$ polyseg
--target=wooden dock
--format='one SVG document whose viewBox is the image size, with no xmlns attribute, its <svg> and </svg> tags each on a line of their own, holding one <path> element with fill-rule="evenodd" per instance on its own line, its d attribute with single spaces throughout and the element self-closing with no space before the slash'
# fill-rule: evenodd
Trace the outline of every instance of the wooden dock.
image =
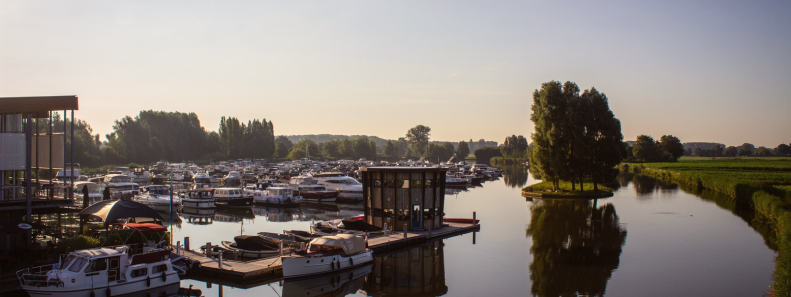
<svg viewBox="0 0 791 297">
<path fill-rule="evenodd" d="M 235 287 L 246 288 L 268 283 L 282 279 L 282 264 L 278 256 L 250 261 L 237 261 L 223 259 L 221 265 L 217 258 L 210 258 L 200 252 L 190 251 L 180 251 L 182 255 L 200 263 L 200 267 L 191 269 L 189 278 L 214 283 Z M 437 230 L 425 231 L 409 231 L 405 237 L 404 232 L 398 232 L 385 236 L 368 239 L 369 248 L 374 250 L 374 256 L 385 254 L 418 245 L 428 241 L 441 239 L 467 233 L 480 231 L 480 225 L 476 224 L 449 222 Z"/>
</svg>

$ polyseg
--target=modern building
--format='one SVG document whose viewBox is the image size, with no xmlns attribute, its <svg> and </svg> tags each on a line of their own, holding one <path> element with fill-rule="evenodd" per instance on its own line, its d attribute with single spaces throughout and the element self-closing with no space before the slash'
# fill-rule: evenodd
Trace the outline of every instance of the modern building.
<svg viewBox="0 0 791 297">
<path fill-rule="evenodd" d="M 26 221 L 31 222 L 32 209 L 47 208 L 73 205 L 73 196 L 70 190 L 73 182 L 71 178 L 64 178 L 61 183 L 52 182 L 58 170 L 63 170 L 64 177 L 76 176 L 74 172 L 73 149 L 74 110 L 78 110 L 78 98 L 74 96 L 50 96 L 48 97 L 0 97 L 0 178 L 0 210 L 26 210 Z M 69 145 L 69 156 L 66 155 L 67 141 Z M 71 110 L 71 121 L 67 118 Z M 67 167 L 67 161 L 72 164 Z"/>
<path fill-rule="evenodd" d="M 361 169 L 363 180 L 363 195 L 365 219 L 367 223 L 393 231 L 403 231 L 405 226 L 407 230 L 420 230 L 437 229 L 443 225 L 446 168 L 434 167 L 369 167 Z"/>
</svg>

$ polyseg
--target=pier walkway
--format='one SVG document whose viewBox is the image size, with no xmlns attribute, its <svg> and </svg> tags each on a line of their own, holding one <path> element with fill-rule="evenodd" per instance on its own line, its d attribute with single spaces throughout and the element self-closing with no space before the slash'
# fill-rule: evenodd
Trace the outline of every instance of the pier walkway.
<svg viewBox="0 0 791 297">
<path fill-rule="evenodd" d="M 186 251 L 182 250 L 181 255 L 197 261 L 201 264 L 199 268 L 195 268 L 190 271 L 190 278 L 203 281 L 241 288 L 247 288 L 275 281 L 282 279 L 282 266 L 279 256 L 249 261 L 238 261 L 222 259 L 221 267 L 218 258 L 210 258 L 203 254 L 192 250 Z M 448 222 L 441 228 L 430 231 L 409 231 L 405 237 L 404 232 L 398 232 L 385 236 L 368 239 L 369 248 L 374 250 L 374 256 L 380 255 L 418 245 L 428 241 L 445 238 L 467 233 L 480 231 L 480 224 Z"/>
</svg>

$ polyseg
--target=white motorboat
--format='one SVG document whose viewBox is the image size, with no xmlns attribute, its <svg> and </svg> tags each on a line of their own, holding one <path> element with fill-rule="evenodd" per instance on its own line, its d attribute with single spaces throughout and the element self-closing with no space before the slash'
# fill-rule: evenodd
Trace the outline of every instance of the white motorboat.
<svg viewBox="0 0 791 297">
<path fill-rule="evenodd" d="M 17 272 L 22 288 L 31 296 L 54 296 L 58 297 L 75 296 L 85 297 L 90 296 L 114 296 L 146 291 L 153 288 L 166 287 L 180 283 L 179 275 L 170 262 L 170 250 L 153 247 L 143 247 L 140 253 L 132 253 L 129 246 L 117 246 L 79 250 L 71 253 L 60 263 L 24 269 Z M 152 224 L 125 224 L 129 227 L 142 232 L 163 232 L 168 229 L 160 225 Z"/>
<path fill-rule="evenodd" d="M 127 182 L 111 182 L 113 183 L 108 183 L 105 187 L 110 189 L 111 197 L 113 199 L 129 199 L 140 193 L 140 188 L 137 183 Z"/>
<path fill-rule="evenodd" d="M 192 190 L 188 191 L 181 199 L 182 206 L 186 208 L 193 208 L 197 209 L 214 208 L 216 207 L 215 203 L 214 192 L 214 188 L 199 188 Z"/>
<path fill-rule="evenodd" d="M 170 190 L 167 186 L 159 185 L 151 185 L 144 187 L 142 193 L 141 193 L 133 198 L 134 201 L 141 203 L 159 211 L 175 211 L 181 206 L 181 198 L 176 195 L 171 196 Z"/>
<path fill-rule="evenodd" d="M 284 207 L 289 206 L 294 207 L 299 206 L 303 199 L 301 196 L 294 196 L 292 189 L 285 187 L 269 187 L 265 190 L 258 190 L 250 191 L 250 193 L 253 197 L 255 203 L 273 206 L 279 206 Z"/>
<path fill-rule="evenodd" d="M 290 255 L 281 257 L 284 278 L 289 279 L 336 272 L 364 265 L 374 260 L 373 251 L 366 247 L 366 240 L 364 237 L 348 234 L 339 234 L 331 236 L 324 236 L 311 240 L 306 250 L 293 253 Z"/>
<path fill-rule="evenodd" d="M 324 185 L 312 184 L 306 184 L 302 185 L 298 185 L 299 196 L 302 196 L 305 201 L 318 202 L 335 202 L 340 193 L 336 191 L 327 190 Z"/>
<path fill-rule="evenodd" d="M 204 172 L 199 172 L 194 175 L 192 179 L 194 184 L 207 184 L 211 183 L 211 178 L 208 173 Z"/>
<path fill-rule="evenodd" d="M 225 186 L 236 186 L 241 185 L 242 177 L 242 176 L 239 171 L 229 171 L 227 175 L 223 178 L 223 182 Z"/>
<path fill-rule="evenodd" d="M 80 207 L 83 206 L 83 202 L 84 196 L 83 191 L 84 187 L 88 187 L 88 193 L 89 197 L 88 206 L 98 202 L 103 199 L 101 188 L 98 184 L 91 182 L 83 181 L 75 182 L 73 190 L 75 201 L 75 205 Z"/>
<path fill-rule="evenodd" d="M 314 177 L 318 184 L 324 185 L 326 189 L 339 192 L 338 198 L 355 199 L 361 200 L 363 196 L 362 193 L 362 184 L 352 177 L 346 176 L 327 176 L 325 177 L 320 175 Z"/>
</svg>

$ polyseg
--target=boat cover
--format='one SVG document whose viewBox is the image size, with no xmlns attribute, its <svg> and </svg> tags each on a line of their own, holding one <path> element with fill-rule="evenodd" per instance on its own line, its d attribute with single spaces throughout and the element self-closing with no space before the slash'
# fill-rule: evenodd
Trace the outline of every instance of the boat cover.
<svg viewBox="0 0 791 297">
<path fill-rule="evenodd" d="M 128 223 L 124 225 L 130 228 L 138 231 L 142 233 L 155 232 L 166 232 L 167 228 L 161 225 L 156 224 L 152 223 Z"/>
<path fill-rule="evenodd" d="M 365 241 L 363 237 L 361 237 L 349 234 L 339 234 L 337 235 L 329 236 L 325 236 L 318 238 L 312 240 L 310 244 L 313 245 L 319 245 L 329 247 L 337 247 L 342 249 L 346 255 L 352 255 L 361 252 L 365 250 Z"/>
<path fill-rule="evenodd" d="M 367 223 L 363 221 L 358 220 L 344 219 L 343 221 L 342 219 L 343 229 L 349 230 L 364 231 L 380 231 L 383 229 Z"/>
<path fill-rule="evenodd" d="M 239 235 L 234 238 L 236 244 L 236 248 L 253 251 L 268 250 L 275 250 L 279 249 L 279 245 L 277 240 L 266 238 L 260 236 L 254 235 Z"/>
</svg>

